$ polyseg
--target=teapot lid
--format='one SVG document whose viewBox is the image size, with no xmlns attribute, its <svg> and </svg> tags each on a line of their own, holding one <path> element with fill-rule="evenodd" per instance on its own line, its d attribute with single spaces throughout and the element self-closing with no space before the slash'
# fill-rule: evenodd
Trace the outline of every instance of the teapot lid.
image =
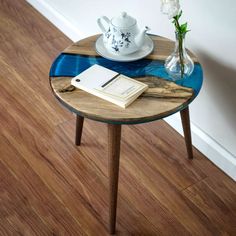
<svg viewBox="0 0 236 236">
<path fill-rule="evenodd" d="M 118 17 L 114 17 L 111 21 L 111 22 L 115 27 L 126 28 L 127 28 L 136 24 L 136 19 L 130 16 L 125 12 L 122 12 Z"/>
</svg>

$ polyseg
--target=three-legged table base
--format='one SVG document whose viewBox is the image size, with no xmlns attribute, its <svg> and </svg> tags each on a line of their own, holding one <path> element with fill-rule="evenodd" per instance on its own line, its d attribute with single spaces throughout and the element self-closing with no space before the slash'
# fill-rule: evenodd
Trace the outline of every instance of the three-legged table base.
<svg viewBox="0 0 236 236">
<path fill-rule="evenodd" d="M 116 227 L 116 220 L 117 198 L 118 189 L 119 169 L 120 150 L 121 132 L 121 125 L 113 124 L 108 124 L 108 164 L 109 171 L 108 169 L 109 175 L 109 230 L 110 234 L 114 234 Z M 189 109 L 187 106 L 184 110 L 180 111 L 183 129 L 184 131 L 185 141 L 187 150 L 188 158 L 191 159 L 193 158 L 192 144 L 191 137 L 190 121 L 189 116 Z M 77 115 L 76 120 L 76 129 L 75 144 L 80 145 L 82 133 L 83 125 L 84 118 Z"/>
</svg>

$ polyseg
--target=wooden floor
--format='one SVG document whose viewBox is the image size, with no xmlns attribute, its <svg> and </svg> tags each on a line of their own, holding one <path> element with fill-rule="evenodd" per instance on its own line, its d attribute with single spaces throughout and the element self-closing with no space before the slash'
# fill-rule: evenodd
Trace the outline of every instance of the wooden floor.
<svg viewBox="0 0 236 236">
<path fill-rule="evenodd" d="M 108 208 L 107 148 L 107 130 L 105 124 L 87 120 L 85 122 L 81 148 L 74 145 L 74 133 L 75 117 L 59 105 L 50 90 L 48 82 L 48 72 L 53 59 L 63 49 L 72 42 L 23 0 L 0 0 L 0 7 L 0 170 L 0 235 L 82 235 L 103 236 L 108 235 L 106 230 L 108 219 Z M 194 150 L 194 161 L 187 160 L 183 137 L 179 135 L 162 120 L 144 125 L 124 126 L 122 133 L 120 179 L 118 202 L 117 235 L 215 235 L 236 235 L 236 184 L 196 150 Z"/>
</svg>

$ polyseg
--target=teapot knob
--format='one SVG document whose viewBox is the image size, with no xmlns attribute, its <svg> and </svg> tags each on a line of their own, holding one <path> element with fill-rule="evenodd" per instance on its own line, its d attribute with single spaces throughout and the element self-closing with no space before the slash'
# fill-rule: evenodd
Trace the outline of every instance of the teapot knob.
<svg viewBox="0 0 236 236">
<path fill-rule="evenodd" d="M 127 13 L 126 12 L 122 12 L 121 15 L 124 19 L 127 15 Z"/>
</svg>

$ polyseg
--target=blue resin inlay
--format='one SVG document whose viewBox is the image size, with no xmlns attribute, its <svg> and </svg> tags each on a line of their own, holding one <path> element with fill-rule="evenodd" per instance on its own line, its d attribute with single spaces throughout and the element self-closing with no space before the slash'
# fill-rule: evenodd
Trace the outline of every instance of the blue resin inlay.
<svg viewBox="0 0 236 236">
<path fill-rule="evenodd" d="M 172 80 L 166 72 L 164 66 L 164 62 L 158 60 L 142 59 L 137 61 L 131 62 L 117 62 L 106 59 L 101 57 L 89 56 L 84 56 L 73 54 L 69 54 L 61 53 L 56 59 L 52 65 L 50 72 L 50 77 L 73 77 L 79 74 L 94 64 L 98 64 L 105 67 L 125 75 L 133 78 L 137 77 L 148 76 L 155 76 L 163 78 L 167 80 Z M 197 96 L 201 88 L 203 79 L 203 73 L 201 65 L 199 63 L 195 63 L 194 70 L 191 76 L 182 80 L 175 82 L 178 84 L 183 86 L 192 88 L 194 91 L 194 96 Z"/>
</svg>

